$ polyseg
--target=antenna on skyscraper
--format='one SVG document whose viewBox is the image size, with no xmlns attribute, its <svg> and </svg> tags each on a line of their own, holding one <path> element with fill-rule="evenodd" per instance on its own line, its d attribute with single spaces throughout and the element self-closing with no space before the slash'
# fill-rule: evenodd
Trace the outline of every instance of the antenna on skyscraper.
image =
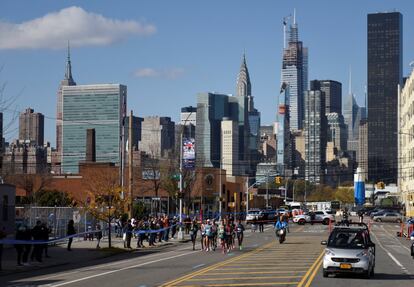
<svg viewBox="0 0 414 287">
<path fill-rule="evenodd" d="M 294 8 L 293 21 L 294 26 L 296 23 L 296 8 Z"/>
<path fill-rule="evenodd" d="M 283 17 L 283 49 L 286 49 L 286 35 L 287 31 L 286 30 L 287 22 L 291 17 L 291 15 L 290 15 Z"/>
</svg>

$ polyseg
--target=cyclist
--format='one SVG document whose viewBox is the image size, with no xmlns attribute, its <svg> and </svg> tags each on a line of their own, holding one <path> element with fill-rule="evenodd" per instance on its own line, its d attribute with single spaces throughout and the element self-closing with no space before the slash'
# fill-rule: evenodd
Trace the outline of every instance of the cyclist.
<svg viewBox="0 0 414 287">
<path fill-rule="evenodd" d="M 238 240 L 239 250 L 242 250 L 243 235 L 243 233 L 245 229 L 242 223 L 241 224 L 241 220 L 239 220 L 237 225 L 236 228 L 237 238 Z"/>
</svg>

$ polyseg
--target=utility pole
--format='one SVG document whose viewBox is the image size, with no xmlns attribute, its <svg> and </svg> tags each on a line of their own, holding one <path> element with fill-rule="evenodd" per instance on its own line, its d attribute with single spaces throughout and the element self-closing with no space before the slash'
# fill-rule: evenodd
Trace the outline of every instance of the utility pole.
<svg viewBox="0 0 414 287">
<path fill-rule="evenodd" d="M 132 130 L 133 117 L 133 113 L 131 109 L 129 118 L 128 135 L 128 163 L 129 183 L 129 190 L 130 204 L 130 208 L 129 217 L 132 218 L 133 210 L 133 151 L 132 134 L 133 128 Z"/>
</svg>

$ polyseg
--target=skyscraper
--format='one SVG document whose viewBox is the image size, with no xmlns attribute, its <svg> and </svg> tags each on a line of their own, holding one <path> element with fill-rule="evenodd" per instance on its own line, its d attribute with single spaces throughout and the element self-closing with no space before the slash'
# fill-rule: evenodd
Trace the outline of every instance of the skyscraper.
<svg viewBox="0 0 414 287">
<path fill-rule="evenodd" d="M 62 106 L 63 102 L 62 93 L 62 87 L 65 86 L 74 86 L 77 84 L 76 83 L 73 79 L 72 75 L 72 71 L 70 55 L 70 47 L 68 42 L 67 58 L 65 74 L 64 78 L 60 83 L 57 94 L 57 102 L 56 125 L 56 149 L 59 155 L 60 155 L 62 147 L 62 111 L 63 113 Z"/>
<path fill-rule="evenodd" d="M 212 167 L 219 168 L 221 161 L 221 120 L 225 117 L 230 117 L 229 106 L 229 95 L 213 93 L 201 93 L 197 95 L 197 119 L 195 143 L 196 143 L 196 167 Z"/>
<path fill-rule="evenodd" d="M 381 181 L 388 183 L 397 183 L 397 163 L 398 159 L 397 138 L 397 116 L 398 112 L 397 95 L 398 84 L 402 84 L 402 49 L 403 45 L 402 38 L 402 15 L 398 12 L 392 12 L 390 13 L 382 13 L 368 14 L 368 30 L 367 28 L 368 40 L 367 50 L 368 66 L 368 151 L 368 180 L 376 182 Z"/>
<path fill-rule="evenodd" d="M 124 150 L 122 138 L 124 131 L 123 131 L 126 114 L 127 86 L 117 84 L 101 84 L 98 85 L 63 86 L 62 91 L 63 108 L 62 117 L 63 122 L 62 129 L 63 134 L 62 147 L 62 169 L 63 173 L 77 173 L 79 161 L 85 160 L 86 144 L 86 129 L 95 129 L 96 135 L 96 162 L 110 162 L 120 165 L 122 156 Z"/>
<path fill-rule="evenodd" d="M 342 85 L 340 82 L 332 80 L 313 80 L 310 84 L 310 90 L 320 90 L 324 92 L 325 98 L 325 103 L 326 105 L 325 110 L 326 114 L 333 113 L 342 114 Z"/>
<path fill-rule="evenodd" d="M 277 119 L 277 154 L 276 156 L 277 170 L 280 174 L 285 176 L 288 169 L 292 169 L 293 157 L 292 142 L 292 138 L 289 125 L 290 123 L 289 100 L 289 87 L 287 83 L 283 83 L 280 90 L 278 106 Z"/>
<path fill-rule="evenodd" d="M 145 152 L 150 155 L 156 158 L 162 157 L 166 157 L 174 150 L 175 142 L 175 124 L 170 117 L 148 116 L 150 117 L 144 117 L 142 124 L 142 135 L 141 140 L 139 144 L 140 150 Z"/>
<path fill-rule="evenodd" d="M 325 102 L 325 97 L 322 91 L 318 90 L 310 90 L 305 92 L 305 119 L 304 123 L 305 137 L 305 179 L 315 183 L 324 183 L 324 178 L 326 163 L 326 153 L 327 131 L 327 122 L 325 112 L 326 103 Z"/>
<path fill-rule="evenodd" d="M 303 92 L 307 90 L 308 72 L 308 51 L 306 47 L 303 47 L 303 43 L 299 41 L 298 30 L 298 26 L 296 22 L 296 17 L 294 16 L 293 24 L 290 27 L 287 48 L 284 42 L 284 46 L 282 67 L 281 80 L 281 85 L 286 82 L 289 86 L 290 100 L 289 108 L 290 106 L 290 130 L 297 130 L 302 128 L 304 115 L 304 97 Z M 285 28 L 288 22 L 284 21 L 284 26 Z"/>
<path fill-rule="evenodd" d="M 19 140 L 25 141 L 35 145 L 43 147 L 44 139 L 44 115 L 40 113 L 35 113 L 33 109 L 27 108 L 24 112 L 20 113 L 19 118 Z"/>
<path fill-rule="evenodd" d="M 239 129 L 237 121 L 234 121 L 228 118 L 223 118 L 221 122 L 221 141 L 222 159 L 221 168 L 225 170 L 227 175 L 231 175 L 235 176 L 240 174 L 238 170 L 239 166 L 239 137 L 238 133 Z"/>
<path fill-rule="evenodd" d="M 239 160 L 247 162 L 250 167 L 249 173 L 254 174 L 256 169 L 256 166 L 259 160 L 258 152 L 260 140 L 260 113 L 254 106 L 254 99 L 252 95 L 252 91 L 249 72 L 247 66 L 245 54 L 243 54 L 242 61 L 237 79 L 237 96 L 242 104 L 247 98 L 247 106 L 244 110 L 243 117 L 247 116 L 246 120 L 239 121 L 240 130 L 239 137 L 243 137 L 243 143 L 239 142 L 239 150 L 244 152 L 240 154 Z"/>
</svg>

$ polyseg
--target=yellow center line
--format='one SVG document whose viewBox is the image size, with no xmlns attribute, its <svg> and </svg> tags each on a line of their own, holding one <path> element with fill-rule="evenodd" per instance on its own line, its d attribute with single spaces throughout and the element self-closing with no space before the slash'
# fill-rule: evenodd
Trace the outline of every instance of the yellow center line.
<svg viewBox="0 0 414 287">
<path fill-rule="evenodd" d="M 250 280 L 269 279 L 284 279 L 301 278 L 301 276 L 257 276 L 255 277 L 241 277 L 221 278 L 196 278 L 188 279 L 188 281 L 217 281 L 236 280 Z"/>
<path fill-rule="evenodd" d="M 234 266 L 230 267 L 224 266 L 226 267 L 219 269 L 222 270 L 232 270 L 236 269 L 245 270 L 267 270 L 265 269 L 275 270 L 275 267 L 263 267 L 259 266 L 255 267 L 240 267 Z M 302 269 L 304 267 L 298 266 L 293 267 L 285 266 L 281 266 L 276 269 L 279 270 L 286 268 L 286 270 Z"/>
<path fill-rule="evenodd" d="M 314 269 L 314 270 L 308 280 L 306 285 L 305 286 L 305 287 L 309 287 L 313 280 L 323 261 L 321 258 L 320 261 Z"/>
<path fill-rule="evenodd" d="M 273 262 L 275 263 L 242 263 L 237 262 L 237 263 L 226 265 L 229 266 L 234 266 L 234 264 L 237 264 L 237 266 L 273 266 L 293 266 L 291 265 L 300 266 L 309 266 L 310 263 L 301 264 L 283 263 Z"/>
<path fill-rule="evenodd" d="M 299 283 L 300 282 L 269 282 L 257 283 L 252 282 L 248 283 L 238 283 L 218 284 L 209 284 L 203 285 L 201 286 L 208 287 L 226 287 L 241 286 L 239 287 L 248 286 L 266 286 L 285 285 L 295 285 Z M 179 287 L 191 287 L 198 286 L 200 285 L 182 285 Z"/>
<path fill-rule="evenodd" d="M 294 273 L 303 273 L 307 271 L 308 270 L 297 270 L 293 271 L 291 270 L 287 270 L 285 271 L 259 271 L 245 272 L 215 272 L 213 273 L 211 272 L 207 274 L 203 274 L 202 276 L 207 276 L 226 275 L 234 275 L 253 274 L 280 274 L 289 273 L 287 274 Z"/>
<path fill-rule="evenodd" d="M 241 259 L 251 255 L 257 253 L 266 248 L 267 248 L 273 244 L 275 243 L 271 242 L 263 246 L 244 254 L 233 258 L 213 265 L 197 271 L 186 275 L 174 280 L 168 282 L 160 286 L 173 286 L 177 284 L 192 278 L 200 274 L 202 274 L 222 266 Z"/>
<path fill-rule="evenodd" d="M 299 283 L 297 287 L 302 287 L 303 285 L 306 281 L 312 272 L 314 268 L 318 265 L 319 261 L 323 262 L 321 260 L 325 252 L 326 251 L 322 251 L 318 258 L 315 261 L 309 269 L 305 275 Z"/>
</svg>

